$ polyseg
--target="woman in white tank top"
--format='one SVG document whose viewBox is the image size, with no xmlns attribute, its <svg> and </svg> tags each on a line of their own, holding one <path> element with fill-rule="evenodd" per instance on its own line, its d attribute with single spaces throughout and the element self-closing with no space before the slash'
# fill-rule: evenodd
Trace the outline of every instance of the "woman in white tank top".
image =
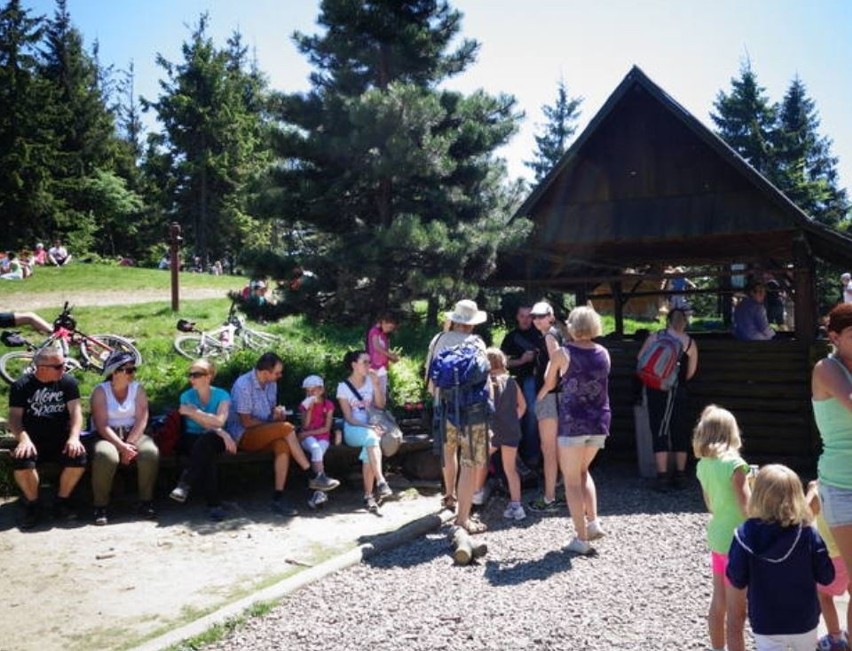
<svg viewBox="0 0 852 651">
<path fill-rule="evenodd" d="M 92 457 L 92 480 L 95 524 L 104 525 L 108 523 L 108 506 L 116 469 L 121 465 L 137 464 L 138 478 L 139 515 L 147 519 L 156 519 L 156 513 L 153 507 L 153 496 L 159 464 L 159 451 L 154 441 L 144 433 L 148 423 L 148 400 L 144 388 L 135 380 L 136 366 L 135 358 L 132 354 L 121 351 L 114 351 L 107 360 L 104 369 L 106 380 L 95 388 L 91 397 L 92 424 L 97 434 Z"/>
</svg>

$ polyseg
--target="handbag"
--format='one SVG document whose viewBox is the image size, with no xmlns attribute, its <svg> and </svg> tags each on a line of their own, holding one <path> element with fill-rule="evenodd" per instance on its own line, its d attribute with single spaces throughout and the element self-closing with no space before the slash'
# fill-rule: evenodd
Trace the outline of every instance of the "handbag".
<svg viewBox="0 0 852 651">
<path fill-rule="evenodd" d="M 381 432 L 380 442 L 380 446 L 383 456 L 389 457 L 395 455 L 401 446 L 403 435 L 401 430 L 392 414 L 386 410 L 371 405 L 367 407 L 368 423 L 377 429 Z M 358 400 L 363 402 L 363 398 L 354 386 L 347 380 L 343 380 Z"/>
</svg>

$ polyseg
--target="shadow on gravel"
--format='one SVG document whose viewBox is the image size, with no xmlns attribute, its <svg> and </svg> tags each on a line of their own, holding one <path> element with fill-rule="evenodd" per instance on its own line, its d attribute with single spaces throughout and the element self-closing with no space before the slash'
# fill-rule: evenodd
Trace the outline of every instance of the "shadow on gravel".
<svg viewBox="0 0 852 651">
<path fill-rule="evenodd" d="M 682 513 L 702 513 L 706 512 L 699 483 L 695 476 L 695 470 L 691 464 L 687 469 L 687 478 L 685 487 L 679 490 L 670 489 L 665 492 L 654 491 L 654 480 L 639 477 L 635 465 L 624 463 L 602 463 L 591 467 L 591 472 L 597 488 L 599 511 L 602 516 L 643 514 Z"/>
<path fill-rule="evenodd" d="M 441 530 L 430 533 L 398 547 L 393 548 L 386 553 L 375 554 L 366 558 L 362 562 L 366 565 L 378 569 L 401 568 L 408 568 L 420 565 L 426 565 L 441 557 L 448 558 L 452 549 L 447 528 L 442 528 Z M 383 536 L 376 536 L 378 543 Z"/>
<path fill-rule="evenodd" d="M 576 555 L 562 549 L 549 551 L 542 557 L 530 560 L 522 560 L 504 559 L 499 561 L 493 560 L 487 560 L 485 564 L 484 578 L 493 586 L 499 587 L 517 585 L 532 581 L 542 581 L 549 578 L 555 574 L 571 570 Z"/>
</svg>

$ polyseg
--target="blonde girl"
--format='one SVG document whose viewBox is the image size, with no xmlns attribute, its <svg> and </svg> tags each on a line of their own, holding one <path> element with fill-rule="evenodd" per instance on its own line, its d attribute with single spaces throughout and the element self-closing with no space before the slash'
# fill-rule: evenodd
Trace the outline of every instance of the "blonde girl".
<svg viewBox="0 0 852 651">
<path fill-rule="evenodd" d="M 816 530 L 810 524 L 812 517 L 798 475 L 785 466 L 774 463 L 762 468 L 757 475 L 748 508 L 749 519 L 736 529 L 730 552 L 727 574 L 730 584 L 728 591 L 728 651 L 745 651 L 743 631 L 747 596 L 749 617 L 757 651 L 813 651 L 817 643 L 817 627 L 820 615 L 816 584 L 828 585 L 834 580 L 835 572 L 825 544 Z"/>
<path fill-rule="evenodd" d="M 494 406 L 495 412 L 492 418 L 492 445 L 500 449 L 502 464 L 506 476 L 510 497 L 510 501 L 503 513 L 503 518 L 511 520 L 523 520 L 527 516 L 521 503 L 521 484 L 516 465 L 518 447 L 521 437 L 520 420 L 526 410 L 526 403 L 520 386 L 508 373 L 506 368 L 507 360 L 506 356 L 500 349 L 491 347 L 485 351 L 491 365 L 490 376 L 494 398 Z"/>
<path fill-rule="evenodd" d="M 750 494 L 747 478 L 749 467 L 740 454 L 741 442 L 740 432 L 735 418 L 731 412 L 715 405 L 709 405 L 703 411 L 693 433 L 693 452 L 698 459 L 697 476 L 702 488 L 704 500 L 711 517 L 707 527 L 707 541 L 711 551 L 711 563 L 713 582 L 712 596 L 708 616 L 708 625 L 712 650 L 717 651 L 725 648 L 726 595 L 729 589 L 725 577 L 729 551 L 735 529 L 746 519 L 746 510 Z"/>
</svg>

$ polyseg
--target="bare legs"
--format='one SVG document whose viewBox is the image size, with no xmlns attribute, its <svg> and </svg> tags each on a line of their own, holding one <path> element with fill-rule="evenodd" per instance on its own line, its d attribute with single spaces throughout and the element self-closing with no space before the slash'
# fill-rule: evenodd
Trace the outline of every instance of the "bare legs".
<svg viewBox="0 0 852 651">
<path fill-rule="evenodd" d="M 544 479 L 544 497 L 547 502 L 555 501 L 555 494 L 559 463 L 557 441 L 558 421 L 554 418 L 547 418 L 538 421 L 539 432 L 541 449 L 543 461 Z"/>
<path fill-rule="evenodd" d="M 500 449 L 502 464 L 507 481 L 511 501 L 516 502 L 520 502 L 521 498 L 521 487 L 520 478 L 516 466 L 517 452 L 517 448 L 505 446 L 501 446 Z"/>
<path fill-rule="evenodd" d="M 558 447 L 560 465 L 564 478 L 566 493 L 566 498 L 577 538 L 584 542 L 588 540 L 588 536 L 586 528 L 587 516 L 589 521 L 597 519 L 597 503 L 596 488 L 589 472 L 589 467 L 600 448 L 587 446 Z"/>
</svg>

